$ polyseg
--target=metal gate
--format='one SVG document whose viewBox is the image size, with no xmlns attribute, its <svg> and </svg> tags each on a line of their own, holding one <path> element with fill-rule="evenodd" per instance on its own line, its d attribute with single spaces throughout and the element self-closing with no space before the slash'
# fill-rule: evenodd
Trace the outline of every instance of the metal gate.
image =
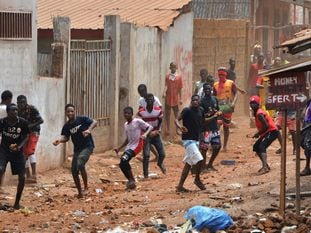
<svg viewBox="0 0 311 233">
<path fill-rule="evenodd" d="M 69 95 L 69 102 L 75 105 L 77 114 L 88 116 L 99 121 L 101 125 L 109 125 L 109 113 L 110 111 L 108 101 L 108 95 L 110 71 L 110 63 L 111 49 L 109 40 L 98 40 L 94 41 L 78 40 L 71 40 L 70 59 L 70 66 Z"/>
</svg>

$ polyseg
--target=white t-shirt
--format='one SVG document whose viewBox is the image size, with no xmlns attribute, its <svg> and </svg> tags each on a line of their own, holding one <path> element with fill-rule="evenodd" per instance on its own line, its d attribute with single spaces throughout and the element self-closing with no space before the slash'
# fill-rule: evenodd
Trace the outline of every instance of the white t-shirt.
<svg viewBox="0 0 311 233">
<path fill-rule="evenodd" d="M 7 105 L 4 104 L 0 104 L 0 119 L 6 117 L 7 117 L 7 113 L 6 110 Z"/>
<path fill-rule="evenodd" d="M 137 104 L 139 104 L 139 108 L 141 107 L 146 108 L 147 104 L 145 99 L 144 97 L 140 97 L 139 99 L 139 103 Z M 153 105 L 155 106 L 162 107 L 162 105 L 158 97 L 154 96 L 154 103 Z"/>
<path fill-rule="evenodd" d="M 141 140 L 142 131 L 144 131 L 149 127 L 153 127 L 141 119 L 137 118 L 134 118 L 130 123 L 126 122 L 125 122 L 124 126 L 126 137 L 127 135 L 128 143 L 125 150 L 132 149 L 130 150 L 136 151 L 136 149 L 138 146 Z"/>
</svg>

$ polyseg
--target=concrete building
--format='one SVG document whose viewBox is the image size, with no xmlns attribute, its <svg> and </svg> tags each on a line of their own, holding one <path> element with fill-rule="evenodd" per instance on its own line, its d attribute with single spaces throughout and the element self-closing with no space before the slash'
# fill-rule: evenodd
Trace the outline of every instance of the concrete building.
<svg viewBox="0 0 311 233">
<path fill-rule="evenodd" d="M 0 5 L 1 22 L 0 25 L 0 80 L 1 92 L 9 88 L 13 93 L 13 102 L 16 102 L 16 97 L 21 94 L 26 95 L 29 103 L 35 105 L 39 110 L 45 122 L 42 126 L 41 135 L 37 149 L 38 167 L 39 171 L 44 170 L 58 166 L 63 163 L 63 147 L 55 148 L 51 143 L 52 139 L 59 135 L 60 129 L 64 122 L 65 78 L 42 78 L 37 76 L 37 9 L 35 0 L 1 0 Z"/>
</svg>

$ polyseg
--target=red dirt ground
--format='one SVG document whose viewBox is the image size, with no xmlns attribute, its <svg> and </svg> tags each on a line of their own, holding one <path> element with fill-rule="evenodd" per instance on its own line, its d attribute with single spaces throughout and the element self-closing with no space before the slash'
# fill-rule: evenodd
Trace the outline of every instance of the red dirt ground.
<svg viewBox="0 0 311 233">
<path fill-rule="evenodd" d="M 184 215 L 189 208 L 195 205 L 201 205 L 218 208 L 223 208 L 233 217 L 258 213 L 263 213 L 264 209 L 279 206 L 280 168 L 280 156 L 274 153 L 279 147 L 278 143 L 274 142 L 268 151 L 268 159 L 271 169 L 270 173 L 258 176 L 257 171 L 260 167 L 259 160 L 252 151 L 252 146 L 254 139 L 246 138 L 247 134 L 254 133 L 255 129 L 249 129 L 249 122 L 247 118 L 238 117 L 234 119 L 239 124 L 238 128 L 233 128 L 230 136 L 228 153 L 221 152 L 215 162 L 215 167 L 219 171 L 202 174 L 202 179 L 208 190 L 200 191 L 193 183 L 194 178 L 189 174 L 184 187 L 194 191 L 190 193 L 179 194 L 174 191 L 178 182 L 183 165 L 182 160 L 184 149 L 179 143 L 166 143 L 166 156 L 165 163 L 168 171 L 166 176 L 162 175 L 154 162 L 150 162 L 150 172 L 159 174 L 156 178 L 143 181 L 138 177 L 137 190 L 129 191 L 125 190 L 124 178 L 118 167 L 119 158 L 110 151 L 103 154 L 93 154 L 87 165 L 89 176 L 89 194 L 84 199 L 78 199 L 74 197 L 76 193 L 68 165 L 58 169 L 39 174 L 39 181 L 37 185 L 26 185 L 21 204 L 27 207 L 21 211 L 0 211 L 0 231 L 5 232 L 102 232 L 119 226 L 126 231 L 137 228 L 141 223 L 159 219 L 171 229 L 185 222 Z M 287 169 L 287 188 L 292 190 L 295 186 L 295 163 L 292 151 L 291 142 L 288 142 Z M 2 204 L 7 203 L 12 204 L 14 200 L 15 185 L 4 186 L 9 195 L 0 195 Z M 131 163 L 135 176 L 142 176 L 142 163 L 134 158 Z M 301 178 L 302 187 L 310 187 L 311 176 Z M 310 197 L 301 201 L 302 208 L 309 208 L 311 204 Z M 221 165 L 220 161 L 226 159 L 235 160 L 235 165 Z M 140 228 L 139 232 L 144 232 L 144 228 Z M 286 202 L 295 203 L 293 199 Z M 304 166 L 303 160 L 300 166 Z"/>
</svg>

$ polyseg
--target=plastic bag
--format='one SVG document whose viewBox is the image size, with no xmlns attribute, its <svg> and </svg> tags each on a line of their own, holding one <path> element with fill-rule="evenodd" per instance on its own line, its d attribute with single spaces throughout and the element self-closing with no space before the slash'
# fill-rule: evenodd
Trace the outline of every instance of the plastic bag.
<svg viewBox="0 0 311 233">
<path fill-rule="evenodd" d="M 233 221 L 229 215 L 224 211 L 219 209 L 212 208 L 201 206 L 195 206 L 191 208 L 190 208 L 187 213 L 185 217 L 189 220 L 190 219 L 193 223 L 193 227 L 199 231 L 201 231 L 206 228 L 207 229 L 212 233 L 216 232 L 218 230 L 224 230 L 228 228 L 233 225 Z"/>
</svg>

